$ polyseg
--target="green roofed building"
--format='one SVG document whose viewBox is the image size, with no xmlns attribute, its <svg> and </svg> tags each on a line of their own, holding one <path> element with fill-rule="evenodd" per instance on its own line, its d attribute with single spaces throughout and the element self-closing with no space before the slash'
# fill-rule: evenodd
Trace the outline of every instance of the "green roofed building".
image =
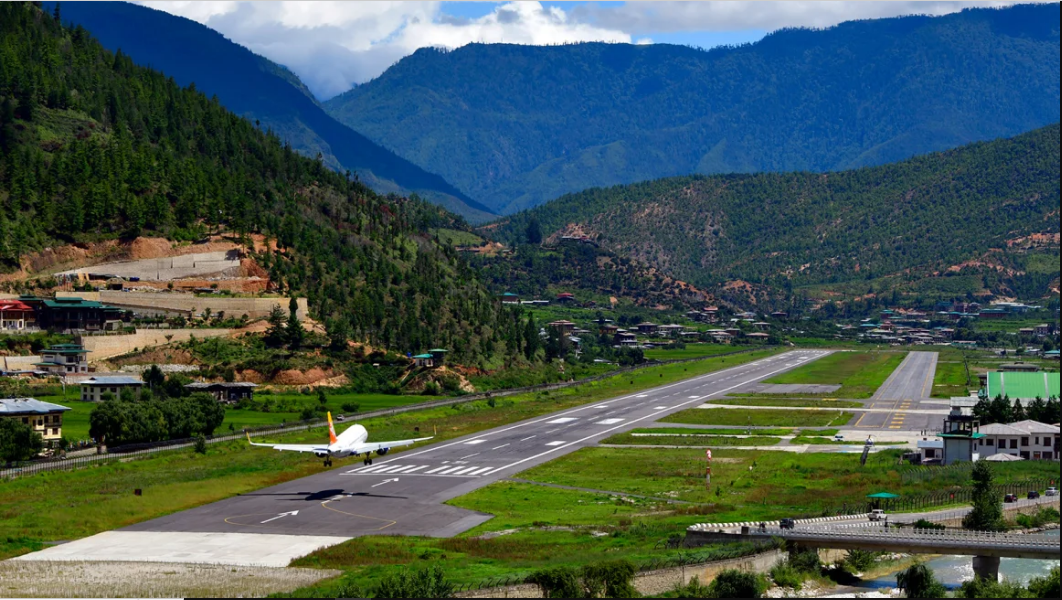
<svg viewBox="0 0 1062 600">
<path fill-rule="evenodd" d="M 32 307 L 36 313 L 39 326 L 43 329 L 59 332 L 102 331 L 112 331 L 121 329 L 123 318 L 126 312 L 118 308 L 104 305 L 98 302 L 75 297 L 65 298 L 38 298 L 24 295 L 19 301 Z"/>
<path fill-rule="evenodd" d="M 1046 399 L 1054 397 L 1059 397 L 1060 377 L 1059 373 L 990 372 L 988 376 L 985 394 L 990 400 L 1000 396 L 1008 397 L 1012 400 L 1031 401 L 1037 398 Z"/>
</svg>

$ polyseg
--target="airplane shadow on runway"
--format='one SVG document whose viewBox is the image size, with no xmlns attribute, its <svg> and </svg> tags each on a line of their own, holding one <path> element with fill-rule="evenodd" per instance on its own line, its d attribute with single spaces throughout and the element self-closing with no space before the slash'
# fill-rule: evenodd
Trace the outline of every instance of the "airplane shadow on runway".
<svg viewBox="0 0 1062 600">
<path fill-rule="evenodd" d="M 372 494 L 362 492 L 358 493 L 348 493 L 340 489 L 333 489 L 316 492 L 271 493 L 260 493 L 240 494 L 240 497 L 302 497 L 300 498 L 292 498 L 293 501 L 321 502 L 339 496 L 346 498 L 364 498 L 397 499 L 404 500 L 408 497 Z"/>
</svg>

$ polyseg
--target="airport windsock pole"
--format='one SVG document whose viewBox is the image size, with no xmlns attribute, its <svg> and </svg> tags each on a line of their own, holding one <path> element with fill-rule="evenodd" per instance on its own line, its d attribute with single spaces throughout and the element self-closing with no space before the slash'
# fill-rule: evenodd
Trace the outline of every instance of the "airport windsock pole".
<svg viewBox="0 0 1062 600">
<path fill-rule="evenodd" d="M 706 451 L 706 491 L 710 492 L 711 482 L 711 472 L 712 452 L 710 449 Z"/>
</svg>

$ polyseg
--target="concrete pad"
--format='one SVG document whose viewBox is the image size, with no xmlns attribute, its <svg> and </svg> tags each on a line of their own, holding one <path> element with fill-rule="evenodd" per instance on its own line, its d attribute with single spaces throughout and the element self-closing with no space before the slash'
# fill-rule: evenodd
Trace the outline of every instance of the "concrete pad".
<svg viewBox="0 0 1062 600">
<path fill-rule="evenodd" d="M 91 561 L 110 562 L 198 564 L 280 568 L 287 567 L 291 561 L 323 548 L 340 544 L 351 539 L 345 537 L 301 536 L 261 534 L 209 533 L 169 533 L 114 531 L 54 547 L 13 559 L 17 561 L 80 562 Z"/>
<path fill-rule="evenodd" d="M 833 394 L 841 389 L 842 386 L 838 385 L 806 384 L 758 384 L 750 387 L 746 393 L 792 395 L 806 394 L 810 396 L 816 396 Z"/>
</svg>

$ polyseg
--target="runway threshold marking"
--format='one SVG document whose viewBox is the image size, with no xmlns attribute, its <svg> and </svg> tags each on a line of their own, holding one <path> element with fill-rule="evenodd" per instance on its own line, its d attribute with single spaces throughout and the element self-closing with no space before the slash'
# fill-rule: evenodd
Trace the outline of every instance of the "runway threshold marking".
<svg viewBox="0 0 1062 600">
<path fill-rule="evenodd" d="M 718 381 L 719 376 L 725 374 L 736 374 L 735 371 L 747 371 L 753 364 L 748 363 L 723 370 L 682 381 L 652 390 L 658 393 L 681 386 L 689 385 L 708 380 Z M 566 412 L 546 416 L 529 422 L 517 424 L 507 428 L 492 432 L 491 435 L 500 435 L 523 428 L 542 424 L 561 416 L 575 414 L 594 409 L 592 405 L 572 409 Z M 427 448 L 418 452 L 393 458 L 389 462 L 402 459 L 407 459 L 451 448 L 468 442 L 456 441 L 441 446 Z M 787 370 L 784 368 L 758 376 L 754 379 L 704 397 L 708 398 L 717 395 L 722 395 L 740 387 L 774 376 Z M 650 394 L 632 394 L 607 401 L 612 404 L 638 398 L 647 398 Z M 762 364 L 775 364 L 783 355 L 762 360 Z M 820 352 L 812 354 L 817 358 L 828 356 L 831 352 Z M 653 410 L 672 410 L 691 403 L 687 403 L 673 407 Z M 658 412 L 634 422 L 657 416 Z M 615 430 L 615 429 L 596 434 L 603 435 Z M 537 436 L 532 436 L 521 441 L 527 441 Z"/>
</svg>

